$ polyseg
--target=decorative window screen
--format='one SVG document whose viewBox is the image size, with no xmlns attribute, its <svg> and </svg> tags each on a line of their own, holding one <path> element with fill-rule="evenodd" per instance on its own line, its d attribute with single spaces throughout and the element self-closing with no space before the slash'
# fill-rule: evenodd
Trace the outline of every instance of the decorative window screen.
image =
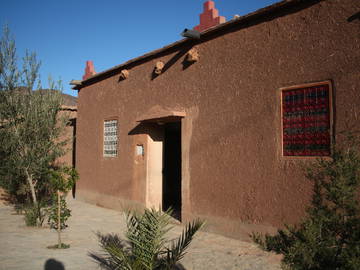
<svg viewBox="0 0 360 270">
<path fill-rule="evenodd" d="M 282 121 L 283 143 L 283 156 L 330 156 L 331 130 L 330 124 L 331 110 L 331 86 L 329 82 L 314 84 L 297 87 L 282 89 L 281 93 L 282 103 Z"/>
<path fill-rule="evenodd" d="M 117 155 L 117 150 L 118 134 L 117 129 L 118 131 L 117 120 L 107 120 L 105 121 L 104 122 L 104 148 L 103 146 L 104 151 L 103 153 L 104 157 L 116 157 Z"/>
</svg>

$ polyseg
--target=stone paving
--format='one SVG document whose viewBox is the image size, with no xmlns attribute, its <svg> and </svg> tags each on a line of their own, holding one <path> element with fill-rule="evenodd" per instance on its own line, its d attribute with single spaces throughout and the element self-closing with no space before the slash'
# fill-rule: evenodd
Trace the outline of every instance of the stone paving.
<svg viewBox="0 0 360 270">
<path fill-rule="evenodd" d="M 69 206 L 72 210 L 72 216 L 69 220 L 69 228 L 63 232 L 63 242 L 71 245 L 70 249 L 58 250 L 52 250 L 45 247 L 57 243 L 57 233 L 47 228 L 29 228 L 24 225 L 23 216 L 15 213 L 12 207 L 0 204 L 0 270 L 25 269 L 29 270 L 34 269 L 56 270 L 99 269 L 97 265 L 87 255 L 89 251 L 99 251 L 98 242 L 94 233 L 98 231 L 105 233 L 117 233 L 121 235 L 125 228 L 125 220 L 123 214 L 114 210 L 106 209 L 76 200 L 68 199 Z M 259 250 L 254 244 L 241 241 L 206 232 L 198 232 L 190 246 L 186 255 L 181 262 L 186 270 L 218 269 L 235 270 L 280 270 L 279 257 Z M 175 226 L 172 237 L 181 232 L 181 226 Z"/>
</svg>

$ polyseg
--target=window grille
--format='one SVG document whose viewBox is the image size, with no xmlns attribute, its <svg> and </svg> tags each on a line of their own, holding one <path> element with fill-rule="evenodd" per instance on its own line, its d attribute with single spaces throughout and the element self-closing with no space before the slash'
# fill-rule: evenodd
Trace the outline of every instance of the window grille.
<svg viewBox="0 0 360 270">
<path fill-rule="evenodd" d="M 104 157 L 116 157 L 117 155 L 118 134 L 118 125 L 117 120 L 108 120 L 104 121 L 104 142 L 103 153 Z"/>
<path fill-rule="evenodd" d="M 282 130 L 283 156 L 329 156 L 331 151 L 331 86 L 329 82 L 312 84 L 282 89 L 281 93 L 282 103 Z"/>
</svg>

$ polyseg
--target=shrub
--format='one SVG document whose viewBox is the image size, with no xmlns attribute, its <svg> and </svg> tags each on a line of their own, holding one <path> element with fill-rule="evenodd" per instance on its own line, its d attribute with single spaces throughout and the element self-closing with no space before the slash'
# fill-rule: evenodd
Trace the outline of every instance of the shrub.
<svg viewBox="0 0 360 270">
<path fill-rule="evenodd" d="M 32 206 L 31 207 L 25 208 L 25 216 L 24 214 L 25 222 L 26 226 L 37 226 L 38 211 L 37 208 L 38 207 Z"/>
<path fill-rule="evenodd" d="M 41 203 L 37 203 L 39 204 L 33 205 L 34 204 L 24 207 L 24 217 L 26 226 L 37 226 L 41 227 L 44 221 L 45 217 L 45 213 L 43 209 L 43 204 Z"/>
<path fill-rule="evenodd" d="M 298 270 L 343 269 L 356 270 L 360 269 L 360 207 L 357 199 L 360 182 L 360 159 L 357 146 L 351 138 L 349 146 L 338 149 L 334 149 L 331 160 L 320 160 L 307 170 L 306 177 L 314 183 L 313 190 L 314 190 L 311 205 L 307 210 L 307 217 L 299 226 L 286 226 L 286 230 L 279 230 L 275 236 L 253 234 L 253 240 L 266 250 L 275 252 L 284 255 L 283 262 L 290 269 Z"/>
</svg>

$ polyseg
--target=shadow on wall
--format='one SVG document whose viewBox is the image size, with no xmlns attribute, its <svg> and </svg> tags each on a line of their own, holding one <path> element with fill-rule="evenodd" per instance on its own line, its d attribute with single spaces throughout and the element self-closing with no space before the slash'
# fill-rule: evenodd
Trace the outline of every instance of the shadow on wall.
<svg viewBox="0 0 360 270">
<path fill-rule="evenodd" d="M 150 136 L 153 141 L 163 141 L 162 132 L 163 127 L 155 123 L 139 123 L 127 134 L 129 135 L 133 135 L 146 134 Z"/>
<path fill-rule="evenodd" d="M 351 22 L 357 19 L 360 21 L 360 12 L 358 12 L 354 14 L 347 19 L 348 22 Z"/>
<path fill-rule="evenodd" d="M 54 259 L 48 259 L 45 264 L 44 266 L 44 270 L 65 270 L 65 268 L 62 262 L 58 261 Z"/>
<path fill-rule="evenodd" d="M 161 72 L 162 75 L 164 73 L 172 66 L 182 57 L 186 55 L 193 47 L 196 44 L 191 44 L 187 46 L 186 46 L 177 53 L 169 60 L 166 62 Z M 194 63 L 190 63 L 185 60 L 183 62 L 182 60 L 183 70 L 185 70 L 186 69 Z M 160 74 L 156 74 L 154 71 L 151 75 L 151 80 L 153 80 L 157 78 Z"/>
</svg>

